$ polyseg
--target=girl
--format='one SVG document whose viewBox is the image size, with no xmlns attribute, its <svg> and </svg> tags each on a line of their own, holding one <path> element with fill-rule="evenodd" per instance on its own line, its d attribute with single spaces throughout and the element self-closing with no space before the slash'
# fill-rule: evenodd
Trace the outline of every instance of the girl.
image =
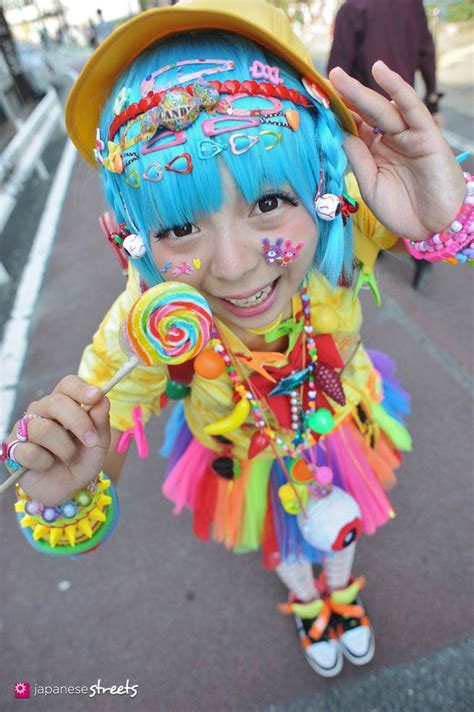
<svg viewBox="0 0 474 712">
<path fill-rule="evenodd" d="M 185 506 L 192 511 L 194 535 L 206 541 L 212 538 L 238 553 L 262 549 L 264 566 L 274 569 L 291 593 L 279 610 L 294 615 L 306 659 L 320 675 L 337 675 L 345 658 L 357 666 L 374 657 L 374 634 L 360 597 L 363 579 L 351 577 L 356 543 L 362 532 L 371 534 L 394 515 L 385 491 L 393 485 L 401 451 L 410 449 L 410 439 L 401 419 L 409 407 L 386 356 L 366 352 L 360 342 L 361 311 L 356 292 L 365 281 L 379 298 L 372 270 L 379 249 L 392 247 L 402 234 L 415 253 L 468 260 L 472 185 L 463 175 L 425 107 L 406 83 L 380 61 L 373 66 L 374 78 L 393 99 L 391 103 L 335 68 L 329 84 L 318 75 L 301 43 L 291 32 L 285 15 L 263 0 L 234 0 L 221 9 L 216 1 L 189 0 L 174 7 L 145 12 L 121 27 L 96 50 L 73 87 L 67 109 L 68 131 L 85 159 L 97 164 L 106 196 L 121 227 L 109 234 L 118 252 L 129 257 L 127 286 L 104 319 L 82 359 L 79 376 L 66 376 L 49 396 L 31 404 L 2 448 L 9 467 L 30 467 L 21 480 L 16 508 L 24 530 L 37 547 L 56 553 L 81 553 L 95 547 L 113 526 L 114 492 L 104 473 L 116 484 L 123 464 L 123 431 L 141 432 L 139 427 L 169 399 L 179 400 L 169 419 L 163 452 L 170 460 L 163 491 L 180 512 Z M 192 362 L 178 367 L 138 367 L 105 398 L 100 389 L 127 359 L 120 347 L 120 325 L 138 296 L 161 281 L 176 281 L 196 288 L 211 306 L 215 328 L 207 348 Z M 311 567 L 321 563 L 322 575 L 315 581 Z M 346 170 L 348 156 L 358 181 Z"/>
</svg>

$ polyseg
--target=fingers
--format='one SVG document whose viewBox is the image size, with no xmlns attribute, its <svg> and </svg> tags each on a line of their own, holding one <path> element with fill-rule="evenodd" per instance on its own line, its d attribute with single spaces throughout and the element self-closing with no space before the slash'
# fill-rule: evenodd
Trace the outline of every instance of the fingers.
<svg viewBox="0 0 474 712">
<path fill-rule="evenodd" d="M 427 108 L 420 99 L 413 87 L 403 80 L 399 74 L 391 70 L 383 61 L 379 60 L 373 65 L 372 74 L 377 82 L 392 98 L 404 119 L 410 128 L 417 129 L 421 129 L 426 128 L 427 123 L 433 123 L 431 116 Z"/>
<path fill-rule="evenodd" d="M 50 453 L 54 455 L 67 465 L 74 463 L 78 455 L 78 444 L 63 426 L 47 417 L 42 417 L 29 422 L 29 435 L 27 444 L 33 446 L 39 446 Z M 19 444 L 15 453 L 15 458 L 21 464 L 25 466 L 31 466 L 23 462 L 21 451 L 22 449 Z M 38 469 L 34 464 L 34 469 Z"/>
<path fill-rule="evenodd" d="M 87 447 L 95 447 L 98 443 L 98 436 L 93 422 L 88 413 L 74 400 L 70 397 L 59 392 L 54 393 L 31 405 L 30 407 L 35 414 L 42 416 L 42 418 L 33 420 L 28 424 L 29 439 L 34 439 L 34 435 L 39 432 L 42 432 L 44 425 L 40 420 L 47 419 L 51 421 L 56 421 L 64 428 L 70 432 Z"/>
<path fill-rule="evenodd" d="M 368 146 L 359 138 L 352 136 L 347 136 L 344 142 L 344 148 L 351 164 L 352 164 L 362 195 L 366 201 L 374 189 L 377 180 L 378 168 Z"/>
<path fill-rule="evenodd" d="M 68 396 L 80 404 L 92 405 L 98 402 L 102 395 L 101 390 L 85 382 L 77 376 L 72 375 L 68 375 L 61 380 L 54 389 L 53 393 L 60 393 Z"/>
<path fill-rule="evenodd" d="M 362 85 L 359 81 L 352 78 L 340 67 L 336 67 L 331 71 L 329 76 L 332 84 L 348 103 L 355 107 L 357 112 L 365 117 L 368 123 L 373 127 L 377 126 L 386 133 L 396 134 L 406 130 L 407 125 L 403 117 L 394 105 L 378 93 Z M 384 68 L 381 72 L 377 69 L 374 73 L 375 80 L 380 83 L 378 78 L 381 74 L 385 83 L 385 70 L 396 75 L 381 62 L 377 62 L 374 68 L 381 63 Z M 412 89 L 397 75 L 396 76 L 408 89 Z M 399 92 L 400 86 L 397 82 L 396 87 Z M 392 79 L 391 86 L 395 86 Z M 389 90 L 381 84 L 382 88 Z"/>
<path fill-rule="evenodd" d="M 38 445 L 28 441 L 26 442 L 17 444 L 14 451 L 14 459 L 23 467 L 42 472 L 48 471 L 55 464 L 55 458 L 49 451 Z"/>
<path fill-rule="evenodd" d="M 109 415 L 110 405 L 108 398 L 104 397 L 91 409 L 88 414 L 93 423 L 98 436 L 98 446 L 108 449 L 110 445 L 110 441 L 111 435 Z"/>
</svg>

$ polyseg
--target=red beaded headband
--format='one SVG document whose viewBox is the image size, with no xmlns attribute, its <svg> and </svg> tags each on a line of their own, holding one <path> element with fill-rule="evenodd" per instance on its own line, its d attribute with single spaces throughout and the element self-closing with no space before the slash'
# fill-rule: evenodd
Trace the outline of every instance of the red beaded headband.
<svg viewBox="0 0 474 712">
<path fill-rule="evenodd" d="M 289 89 L 282 85 L 274 85 L 266 82 L 258 83 L 252 80 L 246 80 L 242 82 L 234 80 L 227 80 L 223 82 L 217 81 L 206 82 L 216 88 L 219 94 L 236 94 L 241 93 L 251 96 L 272 97 L 291 101 L 295 104 L 305 107 L 311 107 L 312 105 L 308 98 L 294 89 Z M 159 92 L 149 92 L 146 97 L 122 110 L 114 119 L 110 125 L 108 138 L 111 142 L 122 126 L 126 123 L 160 104 L 164 95 L 170 90 Z M 194 83 L 182 88 L 192 97 L 193 95 Z"/>
</svg>

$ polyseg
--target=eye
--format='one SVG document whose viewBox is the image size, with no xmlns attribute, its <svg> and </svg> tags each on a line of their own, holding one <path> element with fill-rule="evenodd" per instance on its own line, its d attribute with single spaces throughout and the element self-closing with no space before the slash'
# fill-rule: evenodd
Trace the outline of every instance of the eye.
<svg viewBox="0 0 474 712">
<path fill-rule="evenodd" d="M 198 228 L 193 223 L 187 223 L 182 225 L 173 227 L 162 231 L 153 233 L 153 238 L 158 241 L 167 238 L 173 239 L 177 239 L 189 236 L 200 232 Z"/>
<path fill-rule="evenodd" d="M 252 211 L 251 216 L 269 213 L 281 208 L 286 203 L 297 207 L 298 203 L 292 195 L 282 192 L 272 192 L 264 195 L 256 202 Z"/>
</svg>

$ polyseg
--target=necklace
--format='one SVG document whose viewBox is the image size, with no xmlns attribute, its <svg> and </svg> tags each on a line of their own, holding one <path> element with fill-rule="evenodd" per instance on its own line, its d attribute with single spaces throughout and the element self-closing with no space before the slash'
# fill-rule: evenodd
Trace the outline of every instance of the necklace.
<svg viewBox="0 0 474 712">
<path fill-rule="evenodd" d="M 316 388 L 315 375 L 318 358 L 313 328 L 311 322 L 309 289 L 305 286 L 300 292 L 304 318 L 303 339 L 309 362 L 307 366 L 281 379 L 269 395 L 290 395 L 291 428 L 295 433 L 289 445 L 270 426 L 264 412 L 264 406 L 259 400 L 249 379 L 244 377 L 245 385 L 238 372 L 240 368 L 225 346 L 215 327 L 213 331 L 214 350 L 222 357 L 236 395 L 240 400 L 248 402 L 257 430 L 252 439 L 249 449 L 249 458 L 254 456 L 271 444 L 279 449 L 282 455 L 295 460 L 316 442 L 314 434 L 323 435 L 329 432 L 334 426 L 334 420 L 330 411 L 326 408 L 316 409 Z M 308 383 L 308 403 L 306 411 L 303 406 L 303 389 L 306 382 Z M 301 394 L 298 393 L 297 387 L 301 387 Z"/>
</svg>

